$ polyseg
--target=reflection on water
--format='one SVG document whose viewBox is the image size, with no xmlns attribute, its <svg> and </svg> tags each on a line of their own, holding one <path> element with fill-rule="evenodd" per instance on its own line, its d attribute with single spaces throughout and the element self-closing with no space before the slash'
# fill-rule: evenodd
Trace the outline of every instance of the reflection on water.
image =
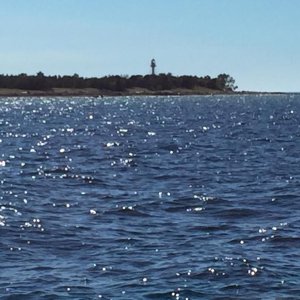
<svg viewBox="0 0 300 300">
<path fill-rule="evenodd" d="M 0 98 L 0 263 L 0 299 L 226 299 L 254 299 L 282 297 L 296 298 L 299 294 L 300 271 L 299 200 L 300 99 L 298 95 L 266 95 L 260 96 L 128 97 L 100 99 L 88 98 Z"/>
</svg>

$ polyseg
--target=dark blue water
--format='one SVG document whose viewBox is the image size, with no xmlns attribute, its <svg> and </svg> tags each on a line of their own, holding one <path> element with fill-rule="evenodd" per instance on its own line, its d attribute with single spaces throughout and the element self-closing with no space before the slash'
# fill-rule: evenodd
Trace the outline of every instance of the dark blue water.
<svg viewBox="0 0 300 300">
<path fill-rule="evenodd" d="M 300 299 L 300 95 L 266 95 L 262 96 L 130 97 L 101 99 L 87 98 L 54 99 L 46 98 L 0 98 L 0 299 L 258 299 Z"/>
</svg>

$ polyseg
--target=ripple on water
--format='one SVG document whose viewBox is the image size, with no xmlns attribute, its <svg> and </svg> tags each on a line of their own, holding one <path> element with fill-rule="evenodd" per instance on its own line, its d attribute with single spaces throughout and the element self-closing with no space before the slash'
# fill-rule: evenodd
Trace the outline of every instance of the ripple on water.
<svg viewBox="0 0 300 300">
<path fill-rule="evenodd" d="M 229 96 L 153 97 L 112 97 L 108 99 L 82 98 L 0 98 L 0 260 L 1 264 L 0 293 L 3 299 L 218 299 L 296 298 L 299 294 L 299 183 L 297 150 L 300 146 L 297 138 L 300 104 L 299 95 L 267 95 Z"/>
</svg>

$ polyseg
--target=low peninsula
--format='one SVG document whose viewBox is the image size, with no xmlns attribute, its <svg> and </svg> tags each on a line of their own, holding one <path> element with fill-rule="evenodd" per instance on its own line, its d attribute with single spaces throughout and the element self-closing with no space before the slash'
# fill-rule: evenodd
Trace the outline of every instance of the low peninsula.
<svg viewBox="0 0 300 300">
<path fill-rule="evenodd" d="M 231 94 L 236 90 L 235 81 L 229 74 L 221 74 L 214 78 L 209 76 L 201 77 L 188 75 L 178 76 L 174 76 L 170 73 L 166 74 L 150 75 L 134 75 L 130 76 L 126 75 L 122 76 L 116 75 L 101 77 L 92 77 L 88 78 L 82 77 L 77 74 L 60 76 L 61 75 L 47 76 L 40 72 L 35 75 L 28 75 L 24 73 L 17 75 L 0 75 L 0 96 L 93 96 L 95 97 L 102 96 L 157 95 L 200 95 L 223 94 Z"/>
</svg>

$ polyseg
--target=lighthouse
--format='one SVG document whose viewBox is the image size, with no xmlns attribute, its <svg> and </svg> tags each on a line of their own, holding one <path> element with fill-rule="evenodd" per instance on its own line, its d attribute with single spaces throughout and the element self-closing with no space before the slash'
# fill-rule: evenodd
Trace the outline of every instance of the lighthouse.
<svg viewBox="0 0 300 300">
<path fill-rule="evenodd" d="M 155 70 L 156 64 L 155 59 L 152 59 L 151 62 L 150 66 L 151 66 L 152 71 L 152 75 L 155 75 Z"/>
</svg>

